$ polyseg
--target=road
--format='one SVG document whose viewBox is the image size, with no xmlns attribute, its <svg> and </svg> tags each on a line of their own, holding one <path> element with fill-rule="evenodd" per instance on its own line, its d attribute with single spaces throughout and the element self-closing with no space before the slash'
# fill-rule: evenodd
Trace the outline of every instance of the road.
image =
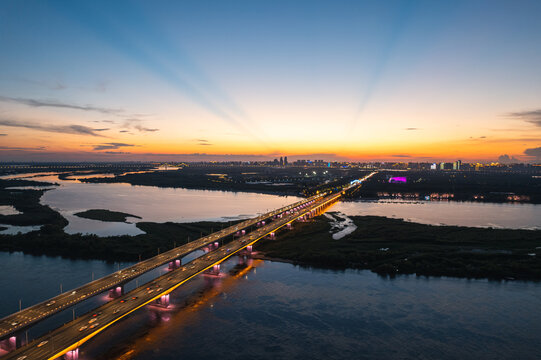
<svg viewBox="0 0 541 360">
<path fill-rule="evenodd" d="M 146 305 L 154 302 L 162 296 L 168 294 L 190 279 L 220 263 L 250 245 L 271 233 L 307 214 L 312 214 L 338 200 L 343 193 L 339 192 L 320 198 L 309 200 L 310 204 L 300 204 L 289 208 L 295 210 L 274 212 L 283 214 L 282 217 L 276 218 L 270 223 L 258 228 L 250 233 L 237 239 L 190 262 L 135 289 L 119 298 L 112 300 L 91 312 L 83 315 L 46 335 L 8 354 L 2 358 L 20 360 L 55 359 L 70 351 L 75 349 L 97 334 L 129 314 Z"/>
<path fill-rule="evenodd" d="M 29 326 L 91 297 L 114 288 L 164 264 L 184 256 L 192 252 L 228 236 L 235 234 L 239 231 L 247 228 L 276 215 L 310 202 L 323 196 L 317 195 L 295 203 L 242 222 L 173 249 L 106 276 L 63 293 L 55 297 L 24 309 L 0 320 L 0 339 L 3 339 Z"/>
</svg>

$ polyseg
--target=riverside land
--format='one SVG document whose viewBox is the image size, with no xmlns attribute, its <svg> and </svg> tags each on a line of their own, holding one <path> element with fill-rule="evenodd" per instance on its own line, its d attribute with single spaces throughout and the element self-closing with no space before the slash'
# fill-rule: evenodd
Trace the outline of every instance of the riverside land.
<svg viewBox="0 0 541 360">
<path fill-rule="evenodd" d="M 405 222 L 401 220 L 370 216 L 351 218 L 358 229 L 339 240 L 332 240 L 330 219 L 319 217 L 308 223 L 296 223 L 294 230 L 281 232 L 276 240 L 265 240 L 257 244 L 256 249 L 267 258 L 281 259 L 306 266 L 340 269 L 368 269 L 384 275 L 409 274 L 500 279 L 522 279 L 541 280 L 541 231 L 488 229 L 448 226 L 432 226 Z M 186 223 L 163 223 L 139 222 L 136 226 L 146 233 L 135 236 L 100 237 L 93 235 L 67 234 L 62 230 L 68 223 L 59 213 L 38 202 L 45 190 L 5 189 L 14 186 L 55 185 L 32 180 L 0 180 L 0 205 L 12 205 L 20 214 L 0 215 L 0 224 L 21 225 L 41 225 L 40 230 L 18 235 L 0 235 L 0 251 L 21 251 L 31 254 L 118 261 L 125 260 L 135 261 L 155 255 L 159 249 L 164 251 L 205 234 L 218 230 L 227 223 L 208 222 Z M 249 176 L 248 184 L 239 181 L 223 168 L 194 170 L 183 176 L 182 170 L 154 171 L 124 175 L 107 178 L 90 178 L 91 181 L 105 182 L 145 182 L 155 179 L 162 186 L 173 182 L 177 184 L 200 184 L 204 189 L 210 183 L 219 190 L 240 190 L 245 186 L 253 186 L 250 191 L 268 192 L 270 187 L 291 186 L 292 191 L 307 193 L 336 186 L 364 173 L 359 170 L 332 172 L 300 176 L 297 181 L 286 173 L 265 169 L 260 175 L 253 174 L 257 169 L 234 169 L 241 178 Z M 113 213 L 106 209 L 90 209 L 77 215 L 97 220 L 121 222 L 138 214 Z M 360 191 L 373 191 L 372 187 L 384 186 L 389 183 L 383 172 L 363 186 Z M 520 181 L 507 179 L 503 192 L 517 191 Z M 525 186 L 532 196 L 536 194 L 536 179 Z M 74 170 L 62 176 L 79 176 Z M 456 191 L 461 182 L 450 182 Z M 274 185 L 278 180 L 289 185 Z M 497 189 L 497 180 L 489 189 Z"/>
</svg>

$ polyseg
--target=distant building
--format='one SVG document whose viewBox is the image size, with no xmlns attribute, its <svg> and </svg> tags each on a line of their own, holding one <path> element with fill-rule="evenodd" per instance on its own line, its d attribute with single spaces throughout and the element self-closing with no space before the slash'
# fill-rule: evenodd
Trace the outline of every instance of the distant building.
<svg viewBox="0 0 541 360">
<path fill-rule="evenodd" d="M 284 166 L 287 166 L 288 164 L 288 160 L 286 155 L 284 158 Z"/>
<path fill-rule="evenodd" d="M 461 160 L 458 160 L 454 162 L 453 165 L 453 170 L 460 170 L 462 162 L 461 164 Z"/>
<path fill-rule="evenodd" d="M 431 163 L 430 169 L 433 170 L 437 170 L 437 165 L 438 164 L 434 163 L 432 165 Z"/>
<path fill-rule="evenodd" d="M 280 166 L 283 166 L 284 164 L 283 157 L 280 157 L 279 164 L 280 162 Z"/>
</svg>

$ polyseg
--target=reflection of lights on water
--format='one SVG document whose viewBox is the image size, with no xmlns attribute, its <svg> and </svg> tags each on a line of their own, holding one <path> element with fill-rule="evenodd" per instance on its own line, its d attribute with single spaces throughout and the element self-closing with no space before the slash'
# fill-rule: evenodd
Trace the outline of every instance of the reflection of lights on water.
<svg viewBox="0 0 541 360">
<path fill-rule="evenodd" d="M 130 349 L 120 356 L 114 358 L 118 360 L 127 360 L 131 359 L 138 354 L 151 348 L 158 342 L 161 341 L 168 336 L 167 332 L 174 330 L 186 324 L 190 319 L 191 314 L 196 313 L 200 308 L 214 310 L 213 298 L 220 297 L 227 300 L 228 295 L 226 291 L 221 291 L 231 286 L 235 285 L 235 280 L 246 278 L 248 273 L 253 270 L 255 273 L 255 267 L 263 264 L 263 261 L 258 259 L 250 259 L 250 264 L 233 275 L 221 277 L 203 277 L 205 280 L 203 293 L 191 303 L 184 305 L 170 303 L 168 308 L 154 306 L 150 304 L 146 307 L 149 311 L 151 323 L 154 323 L 144 337 L 132 338 L 129 345 Z M 159 324 L 165 325 L 166 322 L 168 326 L 159 326 Z M 173 294 L 171 300 L 175 299 Z"/>
</svg>

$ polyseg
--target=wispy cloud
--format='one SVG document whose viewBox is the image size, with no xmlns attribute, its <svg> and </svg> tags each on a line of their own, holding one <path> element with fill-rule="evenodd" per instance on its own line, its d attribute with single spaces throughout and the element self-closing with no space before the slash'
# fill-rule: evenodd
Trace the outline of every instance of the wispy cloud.
<svg viewBox="0 0 541 360">
<path fill-rule="evenodd" d="M 395 154 L 390 156 L 393 156 L 391 157 L 400 158 L 407 158 L 411 157 L 410 155 L 406 154 Z"/>
<path fill-rule="evenodd" d="M 123 126 L 124 129 L 134 129 L 139 131 L 140 132 L 155 132 L 160 130 L 156 128 L 148 128 L 144 126 L 141 124 L 143 120 L 136 118 L 127 118 L 129 119 L 125 119 Z"/>
<path fill-rule="evenodd" d="M 0 101 L 22 104 L 32 107 L 47 107 L 62 108 L 78 110 L 85 111 L 89 111 L 101 113 L 106 114 L 113 114 L 118 115 L 124 111 L 120 109 L 115 109 L 95 106 L 91 105 L 82 105 L 66 103 L 49 100 L 41 100 L 26 98 L 17 98 L 2 96 L 0 96 Z"/>
<path fill-rule="evenodd" d="M 505 114 L 509 117 L 516 118 L 520 119 L 541 127 L 541 108 L 536 110 L 506 113 L 508 114 Z"/>
<path fill-rule="evenodd" d="M 135 125 L 134 128 L 141 132 L 155 132 L 160 130 L 156 128 L 147 128 L 140 125 Z"/>
<path fill-rule="evenodd" d="M 16 147 L 4 146 L 0 146 L 0 150 L 6 150 L 25 151 L 41 151 L 46 150 L 46 148 L 42 146 L 38 147 Z"/>
<path fill-rule="evenodd" d="M 15 77 L 14 80 L 46 88 L 50 90 L 63 90 L 67 88 L 67 85 L 62 81 L 58 79 L 53 79 L 55 80 L 49 81 L 35 80 L 22 77 Z"/>
<path fill-rule="evenodd" d="M 122 147 L 133 147 L 137 145 L 123 143 L 111 142 L 112 143 L 108 143 L 96 145 L 94 147 L 95 152 L 96 151 L 107 150 L 111 150 L 118 149 Z"/>
<path fill-rule="evenodd" d="M 195 143 L 196 141 L 198 145 L 205 146 L 209 146 L 214 145 L 207 140 L 205 139 L 194 139 Z"/>
<path fill-rule="evenodd" d="M 0 136 L 7 136 L 7 134 L 1 133 Z"/>
<path fill-rule="evenodd" d="M 0 119 L 0 125 L 3 126 L 25 128 L 48 132 L 61 133 L 84 135 L 87 135 L 99 137 L 103 137 L 103 135 L 96 133 L 108 130 L 109 129 L 96 129 L 81 125 L 45 125 L 32 122 L 27 122 L 12 120 L 4 119 Z"/>
<path fill-rule="evenodd" d="M 410 127 L 409 128 L 405 128 L 404 130 L 411 131 L 420 130 L 420 128 Z"/>
</svg>

